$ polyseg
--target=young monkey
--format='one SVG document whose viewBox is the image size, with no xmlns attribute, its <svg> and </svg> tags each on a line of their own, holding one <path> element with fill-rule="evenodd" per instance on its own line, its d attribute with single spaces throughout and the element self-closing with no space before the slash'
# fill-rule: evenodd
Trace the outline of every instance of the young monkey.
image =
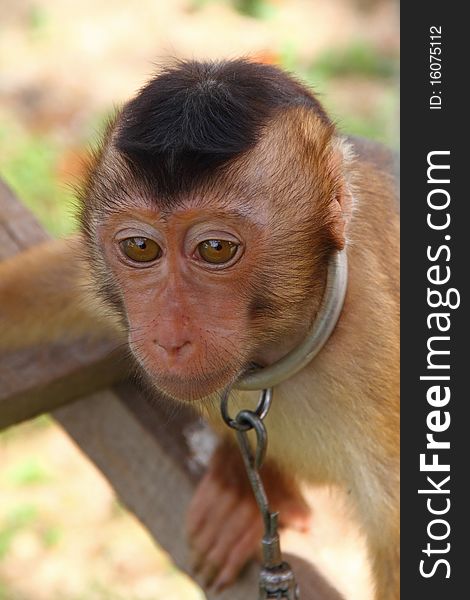
<svg viewBox="0 0 470 600">
<path fill-rule="evenodd" d="M 344 141 L 315 97 L 303 86 L 277 68 L 244 60 L 212 63 L 179 62 L 160 72 L 126 105 L 108 129 L 101 149 L 92 162 L 82 193 L 81 221 L 90 272 L 105 304 L 122 317 L 132 353 L 151 385 L 167 398 L 202 405 L 217 423 L 220 392 L 236 382 L 252 364 L 270 366 L 302 342 L 315 320 L 325 289 L 328 264 L 334 253 L 346 248 L 349 266 L 348 292 L 338 323 L 322 351 L 297 374 L 277 385 L 266 424 L 269 434 L 269 459 L 264 475 L 269 497 L 286 521 L 304 522 L 309 512 L 296 488 L 299 481 L 344 485 L 366 536 L 374 576 L 376 600 L 399 599 L 398 285 L 398 209 L 386 154 Z M 229 584 L 258 547 L 262 529 L 236 446 L 227 440 L 220 445 L 189 509 L 188 527 L 199 565 L 221 586 Z M 241 406 L 258 394 L 234 391 Z"/>
</svg>

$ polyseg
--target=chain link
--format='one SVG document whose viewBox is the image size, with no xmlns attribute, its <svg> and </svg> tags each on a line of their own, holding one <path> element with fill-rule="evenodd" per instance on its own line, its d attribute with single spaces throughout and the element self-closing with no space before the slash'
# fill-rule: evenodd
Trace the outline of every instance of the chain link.
<svg viewBox="0 0 470 600">
<path fill-rule="evenodd" d="M 227 388 L 223 393 L 221 400 L 221 411 L 224 422 L 230 427 L 239 431 L 247 431 L 253 428 L 253 425 L 248 422 L 243 422 L 239 412 L 235 419 L 231 418 L 228 411 L 228 403 L 230 398 L 231 388 Z M 263 389 L 262 391 L 256 407 L 254 411 L 249 411 L 253 413 L 262 421 L 266 416 L 269 410 L 271 404 L 273 393 L 273 388 Z M 240 411 L 243 412 L 249 412 L 247 411 Z"/>
</svg>

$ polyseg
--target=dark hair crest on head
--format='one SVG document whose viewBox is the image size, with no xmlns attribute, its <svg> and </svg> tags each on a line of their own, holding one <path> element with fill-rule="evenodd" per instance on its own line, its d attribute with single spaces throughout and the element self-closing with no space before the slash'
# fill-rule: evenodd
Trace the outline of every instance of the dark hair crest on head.
<svg viewBox="0 0 470 600">
<path fill-rule="evenodd" d="M 318 101 L 304 86 L 278 68 L 244 59 L 213 62 L 179 61 L 163 70 L 144 87 L 136 97 L 125 105 L 119 119 L 115 147 L 150 185 L 155 193 L 165 196 L 172 196 L 191 188 L 205 177 L 254 146 L 268 121 L 279 109 L 295 106 L 304 106 L 312 109 L 324 122 L 330 122 Z"/>
</svg>

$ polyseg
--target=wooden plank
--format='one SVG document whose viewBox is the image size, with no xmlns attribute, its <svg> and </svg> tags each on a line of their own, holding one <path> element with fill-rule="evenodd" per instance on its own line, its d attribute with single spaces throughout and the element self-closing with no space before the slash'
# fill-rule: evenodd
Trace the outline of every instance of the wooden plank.
<svg viewBox="0 0 470 600">
<path fill-rule="evenodd" d="M 127 372 L 125 354 L 121 349 L 116 349 L 116 344 L 111 340 L 93 341 L 84 339 L 67 344 L 54 344 L 32 348 L 0 356 L 0 429 L 52 410 L 75 399 L 106 387 L 126 377 Z"/>
<path fill-rule="evenodd" d="M 16 198 L 13 192 L 0 177 L 0 261 L 14 255 L 30 246 L 46 241 L 49 237 L 35 218 Z"/>
<path fill-rule="evenodd" d="M 127 371 L 124 349 L 116 347 L 116 343 L 111 340 L 96 340 L 79 339 L 67 344 L 56 343 L 0 355 L 0 429 L 51 410 L 76 398 L 104 388 L 126 377 Z M 17 200 L 9 187 L 0 178 L 0 260 L 10 257 L 49 238 L 32 214 Z"/>
</svg>

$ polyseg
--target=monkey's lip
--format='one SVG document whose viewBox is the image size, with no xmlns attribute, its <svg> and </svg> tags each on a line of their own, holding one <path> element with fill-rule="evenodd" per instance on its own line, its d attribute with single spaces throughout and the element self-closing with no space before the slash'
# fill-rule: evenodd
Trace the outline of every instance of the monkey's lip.
<svg viewBox="0 0 470 600">
<path fill-rule="evenodd" d="M 198 376 L 185 376 L 168 373 L 164 373 L 155 371 L 142 367 L 145 372 L 147 377 L 154 388 L 166 395 L 174 399 L 184 402 L 202 400 L 221 391 L 229 385 L 233 384 L 239 376 L 239 372 L 232 369 L 225 368 L 205 374 L 198 374 Z"/>
</svg>

